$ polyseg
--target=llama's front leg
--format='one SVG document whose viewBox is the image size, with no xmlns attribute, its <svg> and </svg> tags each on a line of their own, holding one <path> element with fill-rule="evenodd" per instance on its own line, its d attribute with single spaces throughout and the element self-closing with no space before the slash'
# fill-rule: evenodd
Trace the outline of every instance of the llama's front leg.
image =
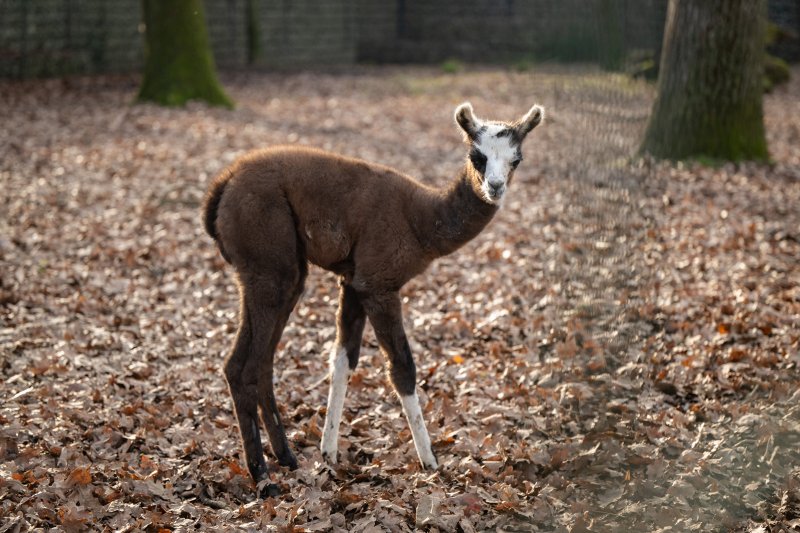
<svg viewBox="0 0 800 533">
<path fill-rule="evenodd" d="M 420 461 L 425 468 L 436 469 L 438 464 L 432 451 L 431 442 L 422 413 L 416 389 L 416 372 L 415 365 L 403 327 L 401 303 L 398 293 L 389 293 L 371 297 L 363 302 L 368 316 L 376 334 L 381 350 L 388 356 L 390 377 L 395 390 L 400 398 L 404 412 L 410 427 L 415 447 Z"/>
<path fill-rule="evenodd" d="M 337 339 L 330 356 L 330 386 L 325 420 L 321 444 L 321 450 L 324 458 L 328 463 L 333 464 L 337 463 L 338 437 L 347 385 L 350 373 L 356 368 L 359 357 L 361 341 L 365 324 L 365 315 L 363 307 L 354 289 L 342 282 L 340 289 L 339 309 L 337 313 Z"/>
</svg>

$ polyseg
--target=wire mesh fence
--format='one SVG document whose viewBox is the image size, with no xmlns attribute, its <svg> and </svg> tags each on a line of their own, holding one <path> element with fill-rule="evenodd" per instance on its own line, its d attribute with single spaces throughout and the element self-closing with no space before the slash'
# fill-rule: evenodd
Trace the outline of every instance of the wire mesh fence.
<svg viewBox="0 0 800 533">
<path fill-rule="evenodd" d="M 437 62 L 455 60 L 513 64 L 522 68 L 535 61 L 577 61 L 598 63 L 609 69 L 646 68 L 658 58 L 668 0 L 440 0 L 432 3 L 419 0 L 204 0 L 205 13 L 216 62 L 220 68 L 267 67 L 297 67 L 397 62 Z M 141 3 L 136 0 L 5 0 L 0 3 L 0 78 L 22 78 L 85 73 L 125 72 L 138 69 L 143 61 Z M 800 3 L 796 0 L 771 0 L 769 4 L 776 35 L 775 52 L 786 60 L 800 59 Z"/>
<path fill-rule="evenodd" d="M 447 60 L 524 63 L 543 60 L 592 61 L 616 68 L 639 51 L 652 57 L 660 43 L 667 0 L 527 0 L 482 0 L 425 2 L 420 0 L 326 0 L 322 1 L 250 0 L 208 0 L 204 2 L 209 31 L 218 67 L 229 69 L 250 65 L 278 67 L 343 64 L 358 62 L 435 62 Z M 79 73 L 119 72 L 137 69 L 142 62 L 141 25 L 141 2 L 134 0 L 7 0 L 0 3 L 0 76 L 21 78 Z"/>
</svg>

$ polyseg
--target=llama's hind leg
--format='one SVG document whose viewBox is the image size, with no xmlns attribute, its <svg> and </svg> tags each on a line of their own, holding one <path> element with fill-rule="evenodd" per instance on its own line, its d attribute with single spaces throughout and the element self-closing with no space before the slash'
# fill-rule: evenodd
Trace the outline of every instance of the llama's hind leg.
<svg viewBox="0 0 800 533">
<path fill-rule="evenodd" d="M 337 339 L 330 356 L 330 386 L 326 414 L 321 443 L 321 450 L 323 457 L 328 463 L 333 464 L 337 463 L 338 437 L 347 385 L 350 373 L 356 368 L 358 362 L 362 337 L 366 319 L 363 307 L 354 289 L 342 280 L 340 287 L 339 307 L 337 314 Z"/>
<path fill-rule="evenodd" d="M 258 424 L 257 401 L 257 383 L 253 380 L 247 378 L 248 374 L 246 370 L 252 363 L 253 343 L 253 334 L 250 317 L 248 313 L 246 304 L 242 300 L 241 320 L 234 347 L 227 359 L 224 366 L 224 372 L 228 384 L 240 430 L 245 456 L 246 465 L 253 479 L 257 482 L 267 478 L 268 470 L 263 454 Z"/>
<path fill-rule="evenodd" d="M 239 277 L 242 297 L 242 318 L 239 338 L 246 350 L 235 350 L 225 367 L 240 427 L 248 468 L 256 483 L 268 478 L 268 470 L 264 457 L 258 426 L 258 406 L 262 408 L 262 416 L 276 454 L 284 465 L 294 461 L 278 414 L 272 389 L 272 368 L 275 344 L 274 337 L 279 338 L 287 317 L 296 298 L 294 288 L 299 276 L 287 278 L 285 270 L 268 271 L 263 269 L 259 274 L 241 273 Z M 279 492 L 276 486 L 269 484 L 261 495 L 274 495 Z"/>
<path fill-rule="evenodd" d="M 242 303 L 242 333 L 248 333 L 240 336 L 247 349 L 236 353 L 226 366 L 226 375 L 229 381 L 242 435 L 248 467 L 257 483 L 268 477 L 258 430 L 258 412 L 259 408 L 273 448 L 280 462 L 292 466 L 297 464 L 290 450 L 278 413 L 272 385 L 274 352 L 284 326 L 302 288 L 306 266 L 304 253 L 298 241 L 293 213 L 283 194 L 262 194 L 257 198 L 231 183 L 230 193 L 223 198 L 217 222 L 217 228 L 231 262 L 237 271 Z M 275 486 L 267 486 L 266 495 L 276 492 Z M 230 209 L 235 204 L 235 210 L 224 211 L 226 204 Z"/>
<path fill-rule="evenodd" d="M 425 468 L 436 469 L 438 464 L 432 451 L 431 442 L 425 423 L 416 391 L 416 371 L 414 362 L 402 323 L 402 310 L 399 295 L 395 293 L 375 294 L 361 300 L 374 330 L 381 349 L 388 356 L 390 379 L 401 401 L 404 413 L 410 426 L 415 447 L 420 461 Z"/>
<path fill-rule="evenodd" d="M 267 431 L 272 449 L 279 463 L 292 469 L 297 468 L 297 460 L 290 448 L 277 406 L 273 387 L 274 375 L 273 367 L 275 351 L 279 342 L 289 317 L 297 302 L 302 292 L 306 273 L 304 262 L 297 273 L 297 280 L 293 289 L 287 294 L 287 298 L 278 311 L 276 320 L 269 343 L 261 361 L 258 374 L 259 404 L 261 411 L 261 417 Z"/>
</svg>

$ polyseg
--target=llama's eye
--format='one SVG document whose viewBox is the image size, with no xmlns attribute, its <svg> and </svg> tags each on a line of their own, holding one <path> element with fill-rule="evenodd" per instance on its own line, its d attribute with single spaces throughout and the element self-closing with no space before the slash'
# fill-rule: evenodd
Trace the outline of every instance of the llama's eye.
<svg viewBox="0 0 800 533">
<path fill-rule="evenodd" d="M 516 169 L 522 160 L 522 158 L 518 158 L 520 159 L 515 159 L 511 164 L 512 169 Z"/>
<path fill-rule="evenodd" d="M 475 169 L 479 172 L 484 173 L 486 168 L 487 160 L 486 156 L 481 153 L 477 151 L 472 151 L 470 154 L 470 159 Z"/>
</svg>

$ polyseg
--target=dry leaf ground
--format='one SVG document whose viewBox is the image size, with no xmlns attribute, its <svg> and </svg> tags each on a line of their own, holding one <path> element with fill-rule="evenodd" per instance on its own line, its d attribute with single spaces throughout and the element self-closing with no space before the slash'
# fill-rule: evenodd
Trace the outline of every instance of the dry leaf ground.
<svg viewBox="0 0 800 533">
<path fill-rule="evenodd" d="M 0 83 L 0 352 L 0 532 L 54 527 L 61 530 L 486 531 L 788 531 L 800 524 L 800 265 L 800 73 L 764 101 L 773 165 L 672 165 L 631 158 L 655 95 L 652 86 L 591 70 L 548 67 L 526 73 L 477 68 L 455 76 L 424 68 L 368 68 L 328 74 L 239 74 L 226 77 L 226 87 L 239 105 L 233 112 L 194 105 L 182 110 L 131 104 L 137 83 L 130 77 Z M 200 226 L 199 204 L 209 178 L 248 149 L 279 143 L 306 143 L 395 166 L 430 184 L 444 184 L 465 158 L 451 110 L 462 100 L 471 100 L 480 116 L 511 119 L 539 101 L 549 116 L 525 146 L 525 159 L 502 212 L 480 237 L 412 282 L 404 289 L 407 328 L 418 363 L 421 394 L 441 467 L 435 474 L 421 470 L 370 330 L 347 397 L 338 467 L 325 466 L 318 450 L 326 391 L 326 355 L 334 339 L 335 279 L 315 269 L 279 348 L 277 392 L 300 468 L 274 475 L 285 495 L 258 501 L 241 462 L 240 442 L 220 366 L 234 335 L 237 301 L 229 270 Z"/>
</svg>

